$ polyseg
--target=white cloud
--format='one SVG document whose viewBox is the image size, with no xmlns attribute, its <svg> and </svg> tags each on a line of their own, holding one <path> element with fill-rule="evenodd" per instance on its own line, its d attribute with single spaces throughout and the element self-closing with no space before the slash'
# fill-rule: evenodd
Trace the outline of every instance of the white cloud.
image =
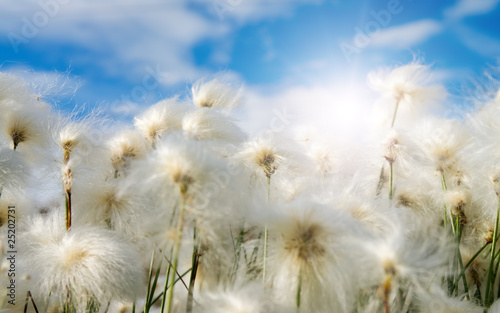
<svg viewBox="0 0 500 313">
<path fill-rule="evenodd" d="M 147 66 L 158 66 L 171 74 L 165 82 L 171 84 L 191 80 L 205 73 L 192 63 L 191 47 L 204 39 L 221 36 L 229 32 L 228 26 L 212 20 L 189 8 L 186 1 L 174 0 L 166 2 L 158 0 L 132 1 L 123 1 L 113 0 L 109 1 L 51 0 L 43 0 L 39 3 L 52 3 L 45 8 L 36 1 L 27 1 L 21 6 L 16 4 L 3 8 L 0 14 L 0 32 L 21 38 L 18 48 L 22 49 L 28 45 L 48 45 L 52 43 L 61 43 L 75 46 L 73 61 L 98 65 L 104 70 L 104 75 L 128 77 L 142 77 Z"/>
<path fill-rule="evenodd" d="M 251 121 L 250 124 L 243 124 L 244 128 L 254 135 L 273 128 L 279 129 L 285 126 L 289 129 L 299 125 L 311 125 L 337 136 L 349 139 L 360 138 L 366 131 L 365 119 L 368 115 L 367 111 L 372 102 L 370 97 L 371 91 L 364 85 L 351 84 L 337 77 L 337 81 L 320 82 L 310 85 L 297 85 L 275 86 L 271 88 L 249 87 L 246 91 L 246 103 L 244 107 L 244 116 L 243 121 Z"/>
<path fill-rule="evenodd" d="M 206 4 L 209 11 L 220 20 L 224 20 L 233 19 L 242 24 L 267 18 L 282 17 L 291 15 L 295 7 L 302 4 L 314 5 L 321 4 L 324 0 L 251 0 L 195 0 L 195 1 Z"/>
<path fill-rule="evenodd" d="M 103 75 L 133 80 L 144 75 L 147 66 L 154 67 L 159 66 L 163 72 L 163 83 L 170 85 L 192 81 L 207 74 L 203 68 L 194 64 L 192 50 L 195 45 L 209 38 L 222 38 L 234 31 L 236 26 L 231 21 L 243 23 L 273 16 L 282 16 L 292 11 L 297 5 L 312 3 L 308 0 L 276 0 L 271 4 L 264 0 L 168 0 L 145 0 L 141 1 L 127 0 L 29 0 L 21 2 L 11 1 L 0 10 L 0 33 L 14 35 L 21 39 L 17 48 L 22 49 L 31 44 L 38 49 L 43 49 L 52 43 L 62 43 L 67 46 L 74 46 L 71 61 L 96 65 L 103 69 Z M 228 20 L 220 19 L 213 11 L 214 5 L 217 1 L 231 6 L 227 13 Z M 227 47 L 223 47 L 220 53 L 214 52 L 214 57 L 228 62 Z M 323 0 L 314 0 L 313 4 Z"/>
<path fill-rule="evenodd" d="M 440 23 L 436 21 L 427 19 L 417 21 L 405 24 L 384 29 L 377 33 L 373 33 L 371 37 L 371 45 L 377 47 L 400 48 L 409 48 L 428 39 L 442 30 L 442 27 Z"/>
<path fill-rule="evenodd" d="M 467 16 L 485 14 L 490 12 L 495 9 L 500 2 L 500 0 L 458 0 L 456 4 L 445 11 L 444 14 L 446 17 L 459 19 Z"/>
<path fill-rule="evenodd" d="M 489 36 L 464 26 L 457 26 L 455 29 L 459 38 L 463 44 L 471 50 L 476 52 L 483 56 L 491 58 L 494 60 L 496 58 L 500 55 L 500 40 Z"/>
</svg>

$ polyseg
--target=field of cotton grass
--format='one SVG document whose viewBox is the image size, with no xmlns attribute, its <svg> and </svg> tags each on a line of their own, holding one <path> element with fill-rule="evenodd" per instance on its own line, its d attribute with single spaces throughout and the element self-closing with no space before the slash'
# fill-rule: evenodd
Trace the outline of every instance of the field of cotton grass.
<svg viewBox="0 0 500 313">
<path fill-rule="evenodd" d="M 373 102 L 378 122 L 369 125 L 369 142 L 358 142 L 312 127 L 297 127 L 293 131 L 250 134 L 240 127 L 241 115 L 236 114 L 245 93 L 242 87 L 216 76 L 193 84 L 190 95 L 162 100 L 135 117 L 129 128 L 118 127 L 98 114 L 77 118 L 55 111 L 18 78 L 9 73 L 0 73 L 0 242 L 2 254 L 0 312 L 86 312 L 301 313 L 406 312 L 467 313 L 500 312 L 500 251 L 498 226 L 500 202 L 500 93 L 481 90 L 481 103 L 458 119 L 443 118 L 434 113 L 446 99 L 445 87 L 432 83 L 432 68 L 417 61 L 402 66 L 377 70 L 370 73 L 366 82 L 380 94 Z"/>
</svg>

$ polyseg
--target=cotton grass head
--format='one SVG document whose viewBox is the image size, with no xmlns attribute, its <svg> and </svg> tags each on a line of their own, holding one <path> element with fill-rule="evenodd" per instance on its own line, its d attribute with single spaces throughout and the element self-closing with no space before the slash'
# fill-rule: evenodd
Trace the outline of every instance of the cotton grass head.
<svg viewBox="0 0 500 313">
<path fill-rule="evenodd" d="M 452 252 L 444 235 L 433 227 L 422 224 L 417 226 L 412 224 L 412 230 L 397 228 L 380 238 L 375 238 L 360 245 L 361 249 L 366 249 L 366 253 L 362 256 L 366 272 L 362 274 L 366 276 L 360 281 L 364 284 L 370 283 L 377 287 L 380 298 L 386 308 L 397 307 L 390 312 L 401 310 L 402 303 L 395 302 L 395 295 L 402 293 L 404 298 L 411 285 L 419 288 L 428 286 L 437 279 L 446 268 L 448 257 Z"/>
<path fill-rule="evenodd" d="M 86 190 L 85 196 L 75 203 L 76 212 L 74 217 L 82 223 L 99 226 L 113 230 L 127 238 L 131 241 L 135 241 L 141 238 L 144 231 L 142 229 L 144 220 L 149 214 L 153 214 L 146 204 L 147 200 L 143 199 L 137 192 L 130 191 L 123 194 L 119 180 L 109 180 L 100 184 L 96 184 Z"/>
<path fill-rule="evenodd" d="M 220 78 L 214 78 L 214 79 L 207 81 L 200 80 L 192 86 L 192 97 L 195 105 L 200 108 L 213 108 L 229 110 L 237 106 L 241 99 L 242 88 L 235 88 L 229 83 Z"/>
<path fill-rule="evenodd" d="M 442 86 L 438 85 L 431 85 L 432 79 L 428 66 L 423 65 L 418 62 L 414 62 L 409 64 L 392 69 L 386 68 L 368 74 L 368 83 L 371 88 L 380 92 L 385 100 L 395 104 L 391 125 L 389 126 L 394 127 L 398 109 L 402 104 L 402 113 L 407 112 L 406 117 L 410 120 L 414 120 L 416 112 L 420 111 L 424 108 L 435 105 L 438 101 L 445 98 L 446 92 Z"/>
<path fill-rule="evenodd" d="M 445 91 L 443 87 L 439 85 L 430 85 L 432 77 L 429 66 L 424 65 L 417 62 L 413 62 L 393 69 L 387 68 L 368 73 L 368 83 L 373 89 L 379 91 L 385 96 L 404 103 L 418 105 L 428 104 L 429 101 L 443 99 Z"/>
<path fill-rule="evenodd" d="M 282 167 L 286 160 L 285 152 L 281 151 L 273 141 L 269 139 L 261 137 L 257 137 L 246 142 L 236 157 L 242 160 L 246 166 L 252 170 L 252 172 L 259 176 L 264 176 L 270 179 Z"/>
<path fill-rule="evenodd" d="M 212 141 L 236 145 L 244 139 L 244 135 L 240 128 L 237 126 L 231 118 L 218 112 L 204 108 L 200 108 L 185 115 L 182 121 L 182 128 L 187 138 L 190 139 L 200 141 Z"/>
<path fill-rule="evenodd" d="M 4 131 L 11 143 L 12 149 L 16 150 L 20 144 L 34 144 L 41 145 L 45 144 L 45 132 L 43 128 L 43 122 L 41 117 L 33 112 L 27 110 L 12 110 L 8 112 L 2 117 L 4 126 Z"/>
<path fill-rule="evenodd" d="M 347 312 L 351 304 L 352 296 L 351 284 L 355 275 L 352 269 L 356 268 L 354 263 L 349 264 L 345 262 L 350 251 L 349 247 L 353 242 L 355 229 L 359 226 L 355 220 L 344 214 L 339 210 L 334 210 L 326 206 L 313 202 L 297 200 L 285 208 L 281 217 L 267 223 L 271 237 L 269 245 L 269 269 L 271 284 L 278 293 L 277 297 L 282 304 L 296 304 L 296 300 L 300 297 L 300 307 L 306 308 L 311 312 L 319 312 L 334 307 L 340 312 Z"/>
<path fill-rule="evenodd" d="M 63 164 L 67 164 L 69 161 L 72 153 L 77 149 L 87 149 L 91 144 L 87 136 L 88 133 L 92 130 L 94 125 L 92 125 L 93 121 L 86 121 L 76 122 L 63 118 L 61 118 L 58 125 L 55 128 L 53 136 L 54 140 L 57 145 L 62 151 L 61 155 L 63 156 Z"/>
<path fill-rule="evenodd" d="M 183 199 L 196 206 L 205 207 L 207 204 L 209 192 L 206 192 L 205 188 L 212 178 L 211 178 L 218 169 L 222 169 L 222 165 L 220 161 L 211 151 L 205 148 L 202 144 L 195 142 L 186 142 L 181 138 L 171 137 L 158 143 L 156 150 L 143 160 L 136 163 L 127 179 L 123 193 L 132 188 L 137 188 L 145 192 L 162 203 L 162 207 L 170 207 L 179 200 Z"/>
<path fill-rule="evenodd" d="M 459 170 L 463 170 L 463 153 L 464 149 L 470 142 L 470 136 L 464 130 L 458 121 L 454 120 L 426 119 L 422 125 L 415 130 L 418 144 L 423 158 L 430 162 L 438 172 L 443 173 L 447 175 L 456 173 Z"/>
<path fill-rule="evenodd" d="M 142 287 L 143 276 L 139 258 L 135 251 L 135 248 L 110 231 L 94 227 L 77 227 L 68 232 L 61 232 L 56 236 L 51 235 L 46 239 L 32 237 L 38 233 L 30 230 L 24 235 L 27 245 L 24 256 L 24 260 L 31 270 L 37 288 L 35 294 L 48 300 L 50 294 L 56 302 L 67 305 L 68 297 L 77 312 L 83 312 L 86 306 L 92 302 L 105 306 L 111 299 L 122 300 L 135 300 L 137 290 Z M 45 225 L 46 230 L 50 227 L 50 223 Z M 45 233 L 42 237 L 47 237 Z"/>
<path fill-rule="evenodd" d="M 182 117 L 186 111 L 186 107 L 178 103 L 178 96 L 170 99 L 160 101 L 147 109 L 144 113 L 134 118 L 134 125 L 151 144 L 154 147 L 159 138 L 168 133 L 180 129 L 182 125 Z"/>
<path fill-rule="evenodd" d="M 137 131 L 127 130 L 117 135 L 110 140 L 108 144 L 111 162 L 115 172 L 114 176 L 117 177 L 126 175 L 132 161 L 144 158 L 149 151 L 147 142 Z"/>
</svg>

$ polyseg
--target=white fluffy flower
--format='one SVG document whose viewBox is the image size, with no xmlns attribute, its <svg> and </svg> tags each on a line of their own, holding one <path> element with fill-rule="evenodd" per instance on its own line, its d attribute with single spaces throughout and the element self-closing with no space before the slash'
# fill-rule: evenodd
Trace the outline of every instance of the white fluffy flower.
<svg viewBox="0 0 500 313">
<path fill-rule="evenodd" d="M 200 108 L 185 115 L 182 121 L 182 127 L 185 135 L 190 139 L 201 141 L 218 141 L 229 144 L 238 144 L 243 140 L 244 135 L 240 128 L 237 126 L 231 118 L 218 112 L 204 108 Z"/>
<path fill-rule="evenodd" d="M 375 90 L 379 91 L 385 96 L 404 103 L 415 105 L 422 105 L 431 101 L 443 99 L 445 91 L 443 87 L 439 85 L 430 85 L 431 77 L 428 66 L 414 62 L 409 64 L 394 68 L 395 69 L 385 68 L 381 69 L 375 72 L 369 72 L 368 77 L 369 85 Z"/>
<path fill-rule="evenodd" d="M 193 101 L 196 106 L 201 108 L 205 107 L 210 108 L 220 108 L 229 109 L 233 108 L 239 104 L 241 97 L 242 88 L 235 89 L 228 83 L 219 78 L 215 78 L 209 81 L 205 81 L 201 80 L 195 83 L 192 87 L 192 93 Z"/>
<path fill-rule="evenodd" d="M 23 110 L 11 110 L 2 116 L 0 117 L 3 128 L 2 130 L 10 142 L 13 150 L 17 149 L 19 145 L 31 144 L 42 145 L 46 144 L 46 132 L 44 116 L 40 116 L 40 112 L 35 112 L 32 110 L 25 109 Z"/>
<path fill-rule="evenodd" d="M 118 134 L 110 140 L 108 144 L 111 162 L 115 171 L 115 177 L 126 174 L 130 167 L 131 160 L 141 159 L 145 157 L 149 151 L 146 140 L 136 131 L 127 130 Z"/>
<path fill-rule="evenodd" d="M 270 238 L 269 245 L 269 260 L 267 264 L 269 271 L 270 281 L 277 294 L 279 301 L 284 304 L 295 304 L 299 285 L 301 290 L 301 307 L 307 308 L 308 312 L 323 312 L 334 307 L 337 312 L 348 312 L 352 302 L 353 291 L 352 284 L 355 280 L 355 274 L 352 270 L 356 267 L 355 257 L 347 263 L 350 248 L 354 236 L 360 228 L 358 222 L 338 210 L 334 210 L 326 206 L 306 201 L 296 201 L 285 208 L 282 216 L 273 221 L 268 222 Z"/>
<path fill-rule="evenodd" d="M 64 303 L 70 291 L 71 300 L 79 312 L 83 312 L 87 304 L 91 301 L 96 301 L 102 305 L 106 305 L 110 299 L 134 300 L 139 287 L 142 287 L 143 275 L 141 264 L 135 248 L 116 235 L 114 232 L 94 227 L 76 227 L 64 232 L 64 219 L 57 213 L 47 219 L 39 218 L 27 225 L 28 229 L 23 236 L 23 241 L 26 245 L 23 251 L 23 259 L 31 270 L 36 286 L 36 294 L 44 298 L 53 297 L 59 302 Z"/>
<path fill-rule="evenodd" d="M 146 139 L 151 142 L 152 146 L 154 147 L 159 138 L 166 133 L 180 129 L 182 125 L 182 117 L 186 111 L 185 107 L 177 102 L 177 97 L 174 98 L 163 100 L 155 104 L 149 108 L 139 116 L 135 117 L 134 122 L 135 127 L 139 130 Z"/>
<path fill-rule="evenodd" d="M 204 148 L 204 146 L 196 142 L 185 142 L 181 139 L 172 137 L 158 143 L 156 150 L 143 160 L 136 162 L 128 177 L 125 190 L 132 188 L 142 190 L 156 199 L 161 199 L 162 206 L 166 207 L 170 207 L 183 197 L 194 206 L 200 208 L 206 206 L 209 200 L 216 195 L 214 192 L 225 186 L 218 186 L 216 182 L 212 182 L 213 178 L 218 172 L 223 170 L 222 164 L 218 158 L 214 156 L 212 152 Z M 216 186 L 213 188 L 207 188 L 209 183 L 211 183 L 210 187 Z"/>
</svg>

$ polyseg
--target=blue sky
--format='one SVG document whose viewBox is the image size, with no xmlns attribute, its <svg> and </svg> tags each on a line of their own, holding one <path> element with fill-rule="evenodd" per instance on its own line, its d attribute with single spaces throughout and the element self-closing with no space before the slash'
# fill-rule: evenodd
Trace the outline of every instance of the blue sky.
<svg viewBox="0 0 500 313">
<path fill-rule="evenodd" d="M 248 104 L 263 110 L 288 105 L 296 107 L 307 104 L 309 111 L 320 115 L 328 106 L 330 114 L 346 114 L 352 116 L 360 113 L 355 104 L 369 100 L 369 93 L 360 86 L 366 86 L 366 73 L 379 67 L 405 64 L 417 57 L 432 65 L 436 77 L 445 84 L 452 95 L 461 93 L 463 88 L 486 71 L 496 71 L 500 65 L 500 0 L 389 0 L 375 1 L 353 0 L 149 0 L 138 1 L 98 0 L 49 0 L 29 1 L 5 0 L 0 3 L 0 31 L 1 71 L 16 72 L 32 83 L 45 99 L 63 110 L 70 111 L 74 106 L 99 107 L 116 119 L 129 119 L 147 106 L 160 99 L 178 94 L 187 96 L 191 82 L 220 72 L 246 85 Z"/>
</svg>

